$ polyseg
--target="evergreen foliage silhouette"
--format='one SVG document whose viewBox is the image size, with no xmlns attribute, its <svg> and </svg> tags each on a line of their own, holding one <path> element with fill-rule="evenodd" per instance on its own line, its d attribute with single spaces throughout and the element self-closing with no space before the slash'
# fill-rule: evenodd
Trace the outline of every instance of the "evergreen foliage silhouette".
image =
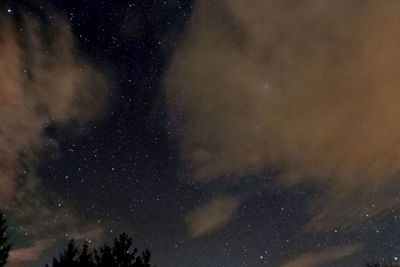
<svg viewBox="0 0 400 267">
<path fill-rule="evenodd" d="M 5 219 L 3 214 L 0 213 L 0 267 L 5 265 L 7 261 L 8 255 L 11 248 L 11 244 L 7 244 L 8 238 L 8 237 L 6 234 L 7 226 L 6 219 Z"/>
<path fill-rule="evenodd" d="M 93 255 L 90 253 L 89 252 L 88 244 L 86 242 L 83 246 L 81 254 L 80 254 L 78 259 L 79 263 L 78 265 L 83 267 L 85 266 L 89 267 L 93 267 L 95 266 L 93 258 Z"/>
<path fill-rule="evenodd" d="M 106 244 L 99 248 L 95 249 L 91 253 L 87 242 L 83 245 L 81 251 L 77 248 L 73 239 L 68 244 L 67 248 L 59 255 L 59 259 L 54 258 L 53 261 L 52 267 L 151 267 L 150 261 L 151 259 L 151 252 L 147 249 L 140 255 L 138 255 L 138 249 L 132 247 L 133 243 L 131 238 L 125 233 L 122 233 L 117 240 L 116 238 L 114 241 L 113 247 L 111 247 Z M 50 267 L 48 264 L 46 267 Z"/>
<path fill-rule="evenodd" d="M 111 248 L 106 244 L 103 247 L 98 250 L 96 249 L 94 252 L 95 256 L 95 260 L 97 264 L 98 267 L 102 267 L 113 266 L 115 265 L 115 261 L 113 253 Z"/>
<path fill-rule="evenodd" d="M 398 264 L 391 263 L 387 263 L 383 262 L 385 263 L 373 262 L 375 263 L 367 263 L 366 266 L 369 267 L 400 267 L 400 265 Z"/>
</svg>

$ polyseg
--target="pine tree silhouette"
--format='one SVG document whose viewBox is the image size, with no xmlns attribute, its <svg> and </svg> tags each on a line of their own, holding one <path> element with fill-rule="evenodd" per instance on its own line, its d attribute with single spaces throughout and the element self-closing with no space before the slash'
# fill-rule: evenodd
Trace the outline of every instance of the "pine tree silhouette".
<svg viewBox="0 0 400 267">
<path fill-rule="evenodd" d="M 95 249 L 94 254 L 95 254 L 94 258 L 95 257 L 96 266 L 101 267 L 115 266 L 115 260 L 112 251 L 112 249 L 106 244 L 101 248 L 99 250 Z"/>
<path fill-rule="evenodd" d="M 68 244 L 66 249 L 60 254 L 59 259 L 53 258 L 53 267 L 77 267 L 78 265 L 77 254 L 78 256 L 78 249 L 76 248 L 74 240 L 72 238 Z M 47 264 L 46 267 L 50 267 Z"/>
<path fill-rule="evenodd" d="M 137 250 L 135 247 L 132 251 L 131 245 L 132 247 L 132 239 L 128 237 L 127 233 L 122 233 L 119 238 L 114 241 L 114 244 L 113 253 L 115 257 L 116 263 L 115 267 L 130 267 L 134 265 L 136 258 Z"/>
<path fill-rule="evenodd" d="M 391 263 L 387 263 L 383 262 L 385 263 L 373 262 L 375 263 L 367 263 L 366 266 L 369 267 L 400 267 L 400 265 L 398 264 Z"/>
<path fill-rule="evenodd" d="M 149 249 L 146 249 L 142 254 L 143 262 L 143 266 L 148 267 L 150 267 L 151 253 Z"/>
<path fill-rule="evenodd" d="M 125 233 L 124 233 L 114 240 L 113 248 L 106 244 L 98 249 L 94 249 L 91 253 L 87 243 L 84 244 L 81 250 L 77 249 L 73 240 L 69 241 L 67 248 L 59 255 L 59 259 L 54 258 L 52 267 L 150 267 L 151 253 L 147 248 L 141 255 L 137 255 L 138 251 L 136 248 L 132 248 L 133 243 L 131 238 Z M 46 267 L 50 267 L 48 264 Z"/>
<path fill-rule="evenodd" d="M 7 261 L 8 255 L 11 248 L 11 244 L 7 244 L 8 236 L 6 235 L 6 231 L 8 227 L 6 221 L 3 214 L 0 213 L 0 267 L 5 265 Z"/>
<path fill-rule="evenodd" d="M 83 246 L 83 248 L 80 255 L 79 254 L 78 262 L 77 266 L 82 267 L 95 267 L 94 260 L 93 262 L 93 257 L 91 253 L 89 253 L 88 249 L 88 245 L 85 241 L 85 243 Z"/>
</svg>

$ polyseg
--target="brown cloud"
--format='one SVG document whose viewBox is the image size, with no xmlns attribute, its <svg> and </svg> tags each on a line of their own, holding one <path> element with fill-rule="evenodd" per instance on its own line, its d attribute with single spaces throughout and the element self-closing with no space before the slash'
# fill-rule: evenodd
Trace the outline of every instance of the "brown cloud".
<svg viewBox="0 0 400 267">
<path fill-rule="evenodd" d="M 53 243 L 53 241 L 49 239 L 44 239 L 46 240 L 40 240 L 35 242 L 35 243 L 28 247 L 13 249 L 10 253 L 8 261 L 7 266 L 14 267 L 18 267 L 25 266 L 24 263 L 33 261 L 37 260 L 42 253 L 50 247 Z"/>
<path fill-rule="evenodd" d="M 196 208 L 188 214 L 186 215 L 185 219 L 188 229 L 190 235 L 195 238 L 215 233 L 217 231 L 221 228 L 230 220 L 233 215 L 239 204 L 239 200 L 237 198 L 230 196 L 220 196 L 213 199 L 209 202 L 201 206 Z"/>
<path fill-rule="evenodd" d="M 73 210 L 65 203 L 60 207 L 52 207 L 41 197 L 40 184 L 35 176 L 34 168 L 37 162 L 37 154 L 46 143 L 54 143 L 48 140 L 44 132 L 45 127 L 53 124 L 60 125 L 72 122 L 79 124 L 86 122 L 105 104 L 107 84 L 105 77 L 92 66 L 78 57 L 70 27 L 64 19 L 38 20 L 27 15 L 22 15 L 18 21 L 4 16 L 0 17 L 0 154 L 0 208 L 12 214 L 21 225 L 18 229 L 26 231 L 34 240 L 39 237 L 46 240 L 34 243 L 31 247 L 12 250 L 10 255 L 13 262 L 22 262 L 35 260 L 50 244 L 46 239 L 67 233 L 73 235 L 88 231 L 93 235 L 101 236 L 101 229 L 97 226 L 90 226 L 86 223 L 81 223 Z M 21 172 L 28 167 L 30 175 L 26 175 Z"/>
<path fill-rule="evenodd" d="M 331 262 L 339 260 L 349 256 L 355 253 L 360 249 L 360 245 L 356 244 L 344 246 L 343 247 L 331 248 L 318 252 L 311 252 L 303 254 L 281 265 L 283 267 L 304 267 L 325 266 Z"/>
<path fill-rule="evenodd" d="M 72 35 L 67 23 L 60 19 L 50 22 L 45 25 L 25 15 L 23 22 L 17 23 L 1 17 L 0 40 L 0 82 L 0 202 L 10 201 L 14 196 L 18 186 L 15 177 L 21 162 L 30 166 L 33 162 L 35 151 L 43 145 L 46 140 L 43 131 L 46 126 L 52 123 L 64 123 L 72 120 L 82 122 L 86 120 L 99 110 L 99 104 L 104 102 L 106 83 L 105 78 L 87 63 L 77 58 Z M 50 32 L 46 37 L 42 31 L 43 27 Z"/>
<path fill-rule="evenodd" d="M 166 80 L 167 96 L 173 120 L 178 120 L 181 131 L 183 156 L 199 180 L 206 181 L 219 177 L 230 171 L 239 175 L 256 174 L 270 168 L 279 171 L 278 184 L 288 186 L 307 184 L 326 190 L 326 194 L 315 204 L 313 217 L 307 227 L 311 230 L 321 230 L 336 226 L 351 226 L 398 205 L 397 193 L 399 188 L 400 146 L 400 104 L 400 52 L 400 3 L 393 1 L 328 0 L 320 1 L 273 1 L 207 0 L 197 2 L 192 21 L 173 59 Z"/>
<path fill-rule="evenodd" d="M 10 251 L 7 266 L 12 267 L 19 267 L 26 266 L 26 263 L 33 262 L 37 260 L 47 251 L 56 244 L 55 239 L 49 239 L 43 239 L 35 241 L 34 243 L 28 246 L 14 248 Z M 90 230 L 88 227 L 85 232 L 75 232 L 69 233 L 67 237 L 83 243 L 83 241 L 90 240 L 90 244 L 92 240 L 99 241 L 103 241 L 99 237 L 102 233 L 98 226 L 91 226 Z M 78 230 L 82 231 L 82 229 Z"/>
<path fill-rule="evenodd" d="M 43 238 L 53 238 L 57 236 L 62 236 L 68 239 L 72 238 L 76 240 L 90 239 L 94 241 L 101 241 L 104 228 L 97 223 L 87 220 L 83 221 L 79 219 L 79 214 L 69 205 L 68 201 L 59 199 L 57 207 L 52 206 L 45 202 L 42 198 L 38 197 L 38 193 L 34 189 L 30 191 L 25 189 L 18 192 L 15 198 L 15 204 L 8 207 L 13 217 L 17 218 L 17 221 L 21 222 L 19 230 L 28 234 L 34 239 L 38 237 Z"/>
</svg>

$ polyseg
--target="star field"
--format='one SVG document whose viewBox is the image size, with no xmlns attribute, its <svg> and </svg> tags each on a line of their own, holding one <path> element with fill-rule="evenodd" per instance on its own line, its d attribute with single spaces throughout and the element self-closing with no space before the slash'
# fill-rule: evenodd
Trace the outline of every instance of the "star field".
<svg viewBox="0 0 400 267">
<path fill-rule="evenodd" d="M 251 104 L 250 100 L 274 90 L 274 86 L 286 84 L 269 64 L 273 63 L 295 77 L 308 77 L 298 81 L 306 84 L 313 76 L 308 73 L 292 74 L 292 65 L 284 69 L 284 59 L 261 53 L 269 59 L 259 74 L 245 68 L 252 66 L 242 55 L 248 55 L 250 62 L 259 55 L 240 51 L 247 45 L 243 39 L 252 37 L 253 32 L 246 33 L 247 17 L 223 1 L 208 1 L 197 9 L 196 1 L 177 0 L 165 1 L 93 1 L 33 0 L 29 1 L 4 1 L 0 3 L 2 15 L 19 21 L 25 13 L 47 24 L 62 18 L 74 35 L 79 65 L 88 60 L 107 79 L 106 104 L 83 123 L 74 121 L 66 123 L 51 118 L 43 123 L 44 141 L 31 166 L 19 168 L 18 175 L 39 181 L 39 198 L 54 211 L 76 217 L 77 224 L 91 223 L 85 230 L 98 227 L 100 234 L 86 237 L 88 241 L 111 240 L 116 234 L 126 231 L 132 236 L 136 246 L 152 250 L 154 263 L 161 267 L 192 267 L 277 266 L 310 252 L 313 259 L 324 258 L 317 253 L 343 249 L 344 256 L 328 262 L 320 262 L 320 266 L 363 266 L 369 260 L 400 262 L 400 237 L 397 231 L 400 221 L 397 202 L 378 212 L 373 211 L 389 202 L 384 198 L 356 198 L 351 202 L 363 203 L 362 219 L 353 225 L 342 225 L 340 220 L 329 229 L 304 231 L 304 226 L 315 217 L 311 207 L 317 206 L 318 213 L 335 214 L 336 209 L 317 201 L 326 194 L 319 187 L 335 188 L 326 181 L 316 182 L 312 178 L 291 182 L 276 182 L 292 164 L 296 167 L 286 175 L 313 177 L 314 173 L 303 171 L 316 162 L 321 166 L 328 166 L 325 161 L 319 161 L 319 154 L 306 157 L 311 149 L 306 145 L 319 137 L 304 135 L 304 142 L 292 147 L 291 134 L 283 131 L 276 135 L 290 137 L 274 140 L 283 146 L 285 152 L 271 159 L 258 155 L 258 146 L 251 147 L 252 142 L 242 142 L 242 137 L 259 141 L 262 147 L 269 145 L 260 135 L 274 131 L 258 116 L 263 107 L 269 105 L 278 113 L 276 118 L 286 122 L 275 126 L 280 129 L 287 124 L 303 138 L 303 126 L 312 124 L 306 119 L 296 119 L 313 101 L 306 99 L 300 109 L 288 99 L 271 102 Z M 74 231 L 65 226 L 50 238 L 55 243 L 27 266 L 42 266 L 61 250 Z M 25 227 L 17 215 L 11 215 L 13 231 L 20 234 L 16 241 L 21 246 L 29 244 L 36 228 Z M 256 97 L 250 96 L 235 87 L 247 83 L 261 88 Z M 217 225 L 201 228 L 210 221 L 203 219 L 201 209 L 205 205 L 206 214 L 217 218 Z M 223 91 L 227 83 L 234 90 L 221 96 L 213 91 L 201 90 L 202 86 Z M 264 82 L 254 81 L 266 71 L 272 72 Z M 196 38 L 209 37 L 198 49 Z M 280 111 L 280 105 L 293 106 L 293 111 Z M 238 71 L 228 69 L 239 62 L 244 67 Z M 284 33 L 281 46 L 293 41 Z M 89 106 L 79 111 L 82 118 L 93 107 Z M 333 178 L 334 172 L 317 169 L 317 176 L 328 172 Z M 261 40 L 254 51 L 270 44 Z M 242 167 L 243 158 L 251 158 L 252 162 Z M 321 96 L 322 107 L 332 105 Z M 304 162 L 296 159 L 298 154 L 304 154 Z M 275 117 L 270 115 L 268 123 L 275 123 Z M 280 149 L 271 145 L 271 154 Z M 326 66 L 309 60 L 319 68 Z M 301 98 L 300 93 L 294 92 L 294 98 Z M 62 219 L 56 216 L 51 225 Z M 234 60 L 222 58 L 225 53 Z M 280 51 L 284 57 L 292 54 Z M 245 122 L 236 123 L 241 117 Z M 188 230 L 193 223 L 194 231 Z M 291 31 L 282 26 L 282 31 Z"/>
</svg>

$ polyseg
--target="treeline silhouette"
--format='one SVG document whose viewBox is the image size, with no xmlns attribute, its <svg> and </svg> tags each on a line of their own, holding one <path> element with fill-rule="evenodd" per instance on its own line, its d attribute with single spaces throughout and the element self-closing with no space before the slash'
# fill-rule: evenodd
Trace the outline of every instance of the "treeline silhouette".
<svg viewBox="0 0 400 267">
<path fill-rule="evenodd" d="M 115 239 L 112 246 L 105 244 L 102 247 L 91 249 L 86 241 L 79 250 L 74 240 L 70 240 L 66 248 L 57 258 L 55 256 L 51 265 L 47 264 L 46 267 L 151 267 L 151 252 L 147 249 L 143 252 L 139 254 L 137 248 L 133 248 L 133 243 L 131 238 L 126 233 L 122 233 L 119 237 Z M 10 250 L 12 246 L 8 241 L 8 237 L 6 233 L 8 226 L 4 215 L 0 213 L 0 267 L 2 267 L 6 265 Z M 372 263 L 366 263 L 366 267 L 400 267 L 400 264 L 374 262 Z"/>
<path fill-rule="evenodd" d="M 60 254 L 58 259 L 56 258 L 53 259 L 52 267 L 150 267 L 151 252 L 147 249 L 139 255 L 137 249 L 132 247 L 132 240 L 125 232 L 115 239 L 112 248 L 106 244 L 102 247 L 94 249 L 91 253 L 89 249 L 88 243 L 83 244 L 81 249 L 77 248 L 73 239 L 68 244 L 66 249 Z M 46 265 L 46 267 L 50 267 L 50 265 Z"/>
<path fill-rule="evenodd" d="M 132 239 L 125 233 L 124 233 L 115 239 L 112 246 L 105 244 L 101 247 L 91 250 L 87 242 L 82 245 L 79 249 L 74 240 L 70 240 L 66 248 L 57 258 L 55 256 L 51 265 L 47 264 L 46 267 L 151 267 L 151 252 L 147 249 L 139 254 L 137 249 L 133 247 Z M 5 217 L 0 212 L 0 267 L 2 267 L 6 265 L 11 245 L 8 241 L 8 236 L 6 235 L 7 225 Z"/>
<path fill-rule="evenodd" d="M 383 262 L 384 263 L 375 262 L 373 263 L 367 263 L 366 266 L 369 267 L 400 267 L 400 265 L 398 264 L 391 263 L 387 263 Z"/>
</svg>

